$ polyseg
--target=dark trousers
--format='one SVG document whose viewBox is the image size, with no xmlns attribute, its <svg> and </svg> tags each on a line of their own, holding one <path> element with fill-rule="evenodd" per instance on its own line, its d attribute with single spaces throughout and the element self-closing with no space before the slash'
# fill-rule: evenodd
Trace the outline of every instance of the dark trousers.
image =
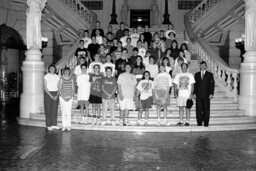
<svg viewBox="0 0 256 171">
<path fill-rule="evenodd" d="M 57 126 L 57 117 L 58 105 L 58 101 L 60 100 L 56 99 L 58 100 L 53 100 L 45 91 L 44 94 L 44 101 L 45 113 L 46 123 L 46 127 L 53 126 Z M 55 92 L 50 92 L 53 97 L 55 97 L 57 95 L 57 91 Z"/>
<path fill-rule="evenodd" d="M 204 122 L 204 125 L 207 126 L 209 125 L 210 111 L 210 100 L 208 97 L 207 99 L 201 98 L 196 98 L 196 113 L 197 123 L 198 125 L 202 125 L 202 122 Z"/>
</svg>

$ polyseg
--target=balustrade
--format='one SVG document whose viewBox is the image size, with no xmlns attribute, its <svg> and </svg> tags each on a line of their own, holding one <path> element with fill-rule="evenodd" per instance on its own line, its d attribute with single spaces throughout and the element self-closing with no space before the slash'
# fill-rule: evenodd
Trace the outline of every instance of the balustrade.
<svg viewBox="0 0 256 171">
<path fill-rule="evenodd" d="M 200 19 L 200 17 L 201 19 L 203 15 L 217 4 L 221 1 L 219 0 L 203 0 L 196 8 L 195 7 L 191 13 L 190 20 L 190 22 L 194 23 L 192 22 L 194 22 Z"/>
<path fill-rule="evenodd" d="M 202 48 L 198 42 L 192 43 L 194 42 L 188 41 L 193 45 L 189 46 L 192 48 L 191 51 L 193 54 L 194 52 L 196 56 L 197 54 L 203 60 L 207 62 L 209 70 L 212 72 L 217 82 L 221 84 L 224 89 L 225 90 L 229 93 L 234 95 L 236 101 L 238 93 L 238 70 L 230 68 L 224 65 L 213 57 L 207 54 L 207 52 Z"/>
<path fill-rule="evenodd" d="M 93 16 L 96 14 L 94 14 L 90 11 L 78 0 L 63 0 L 64 3 L 71 8 L 80 16 L 87 22 L 90 24 L 94 23 L 93 22 Z"/>
</svg>

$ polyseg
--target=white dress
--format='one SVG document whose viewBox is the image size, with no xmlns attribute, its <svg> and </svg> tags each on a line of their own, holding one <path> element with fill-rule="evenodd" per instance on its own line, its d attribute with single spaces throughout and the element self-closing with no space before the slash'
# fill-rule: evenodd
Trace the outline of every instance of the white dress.
<svg viewBox="0 0 256 171">
<path fill-rule="evenodd" d="M 82 75 L 78 75 L 77 78 L 78 91 L 77 96 L 77 100 L 80 101 L 78 100 L 82 101 L 81 100 L 87 101 L 89 100 L 90 92 L 90 84 L 89 80 L 90 76 L 87 74 L 80 74 Z"/>
</svg>

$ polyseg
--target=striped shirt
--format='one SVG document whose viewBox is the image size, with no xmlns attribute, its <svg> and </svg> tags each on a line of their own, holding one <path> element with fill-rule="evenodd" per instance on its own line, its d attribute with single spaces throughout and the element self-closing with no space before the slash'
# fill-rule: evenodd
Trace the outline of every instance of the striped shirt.
<svg viewBox="0 0 256 171">
<path fill-rule="evenodd" d="M 67 80 L 66 80 L 62 78 L 61 80 L 62 84 L 61 85 L 60 90 L 59 90 L 63 98 L 71 98 L 73 94 L 73 82 L 72 78 L 71 78 Z"/>
<path fill-rule="evenodd" d="M 160 73 L 155 76 L 154 81 L 154 85 L 155 89 L 162 89 L 166 90 L 168 88 L 172 86 L 172 80 L 170 75 L 165 72 L 164 73 Z"/>
</svg>

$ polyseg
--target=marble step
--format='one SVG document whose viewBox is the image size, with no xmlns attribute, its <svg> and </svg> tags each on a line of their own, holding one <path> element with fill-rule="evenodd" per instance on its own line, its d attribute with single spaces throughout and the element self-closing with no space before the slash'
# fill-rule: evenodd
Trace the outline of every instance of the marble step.
<svg viewBox="0 0 256 171">
<path fill-rule="evenodd" d="M 244 116 L 211 116 L 210 121 L 211 124 L 221 124 L 232 123 L 251 123 L 256 122 L 256 117 Z M 175 125 L 179 120 L 178 114 L 174 116 L 172 116 L 168 115 L 167 120 L 169 124 Z M 45 120 L 45 115 L 41 114 L 31 114 L 31 117 L 29 118 L 36 120 Z M 148 120 L 148 124 L 153 125 L 155 124 L 156 125 L 158 120 L 156 116 L 152 117 L 151 115 Z M 129 120 L 132 125 L 135 125 L 137 121 L 137 116 L 129 116 Z M 196 123 L 196 119 L 195 116 L 191 116 L 190 121 L 190 123 Z M 88 119 L 89 124 L 91 124 L 93 119 L 94 118 L 90 117 Z M 73 115 L 72 118 L 72 123 L 75 123 L 75 115 Z M 118 115 L 115 117 L 116 121 L 119 121 L 119 115 Z M 58 122 L 61 122 L 61 116 L 58 116 Z M 77 118 L 78 121 L 81 120 L 80 115 L 78 115 Z M 108 122 L 109 122 L 111 118 L 109 117 L 107 117 Z M 162 117 L 163 119 L 163 116 Z"/>
<path fill-rule="evenodd" d="M 256 125 L 255 120 L 254 122 L 232 123 L 226 123 L 222 124 L 216 123 L 210 123 L 209 127 L 197 126 L 193 123 L 192 122 L 190 126 L 178 126 L 174 125 L 166 126 L 158 126 L 154 125 L 144 126 L 111 126 L 107 125 L 103 126 L 97 125 L 73 124 L 72 125 L 72 129 L 78 130 L 103 131 L 117 131 L 134 132 L 138 134 L 143 134 L 143 132 L 201 132 L 222 131 L 230 131 L 245 130 L 249 130 L 256 129 Z M 45 121 L 43 120 L 31 119 L 22 119 L 18 118 L 18 120 L 19 124 L 23 125 L 39 127 L 45 127 Z M 58 125 L 61 126 L 61 122 L 58 122 Z M 252 117 L 251 120 L 255 119 L 256 118 Z"/>
<path fill-rule="evenodd" d="M 244 115 L 244 111 L 240 110 L 212 110 L 210 115 L 212 116 L 210 117 L 218 117 L 235 116 L 242 116 Z M 169 110 L 167 114 L 168 118 L 169 116 L 170 118 L 179 116 L 179 112 L 177 108 L 176 110 Z M 129 113 L 129 117 L 137 117 L 138 115 L 138 111 L 130 111 Z M 152 117 L 157 117 L 156 111 L 152 109 L 152 110 L 149 111 L 149 116 Z M 81 111 L 77 109 L 73 109 L 72 111 L 72 115 L 80 115 Z M 115 116 L 119 118 L 120 112 L 119 110 L 115 110 Z M 196 115 L 195 110 L 192 110 L 191 113 L 191 117 L 195 117 Z M 108 110 L 107 116 L 110 116 L 110 112 Z M 59 110 L 58 115 L 61 115 L 61 113 Z M 161 115 L 163 115 L 163 112 L 161 112 Z M 91 110 L 89 112 L 91 115 Z M 144 112 L 143 115 L 144 117 Z"/>
<path fill-rule="evenodd" d="M 212 110 L 210 115 L 212 116 L 210 117 L 231 117 L 244 116 L 244 111 L 240 110 Z M 175 118 L 179 116 L 179 114 L 178 110 L 174 110 L 172 111 L 167 111 L 169 112 L 167 114 L 168 118 Z M 129 117 L 133 118 L 137 118 L 138 114 L 138 111 L 130 111 L 129 113 Z M 73 109 L 72 111 L 72 115 L 75 116 L 80 116 L 81 114 L 80 110 L 76 109 Z M 156 118 L 157 116 L 155 110 L 150 110 L 149 115 L 150 118 Z M 31 117 L 39 115 L 44 115 L 43 111 L 42 113 L 34 113 L 30 114 Z M 115 110 L 115 117 L 119 117 L 120 116 L 120 112 L 119 110 Z M 192 112 L 191 110 L 191 118 L 196 116 L 194 109 Z M 108 110 L 107 117 L 110 117 L 110 113 Z M 61 111 L 58 111 L 58 115 L 61 116 Z M 90 112 L 89 110 L 90 115 L 92 114 L 90 109 Z M 161 112 L 161 115 L 163 115 L 163 112 Z M 143 115 L 144 117 L 144 112 Z"/>
<path fill-rule="evenodd" d="M 230 103 L 214 103 L 212 104 L 211 105 L 211 112 L 217 111 L 222 112 L 226 110 L 233 110 L 231 111 L 236 110 L 238 109 L 238 104 Z M 171 104 L 171 105 L 167 107 L 167 110 L 172 113 L 173 112 L 178 111 L 178 106 L 177 108 L 176 103 L 175 103 Z M 77 111 L 79 112 L 80 110 L 75 108 L 78 106 L 73 104 L 76 104 L 74 103 L 73 103 L 72 111 L 75 112 L 73 111 Z M 195 105 L 194 104 L 192 108 L 191 109 L 192 114 L 195 110 Z M 151 107 L 150 112 L 155 112 L 155 110 L 156 109 L 152 108 Z M 42 108 L 40 109 L 41 113 L 44 113 L 44 109 Z M 119 108 L 116 108 L 115 111 L 119 112 Z M 60 114 L 60 107 L 59 105 L 58 111 Z M 91 109 L 91 108 L 92 107 L 88 108 Z"/>
</svg>

